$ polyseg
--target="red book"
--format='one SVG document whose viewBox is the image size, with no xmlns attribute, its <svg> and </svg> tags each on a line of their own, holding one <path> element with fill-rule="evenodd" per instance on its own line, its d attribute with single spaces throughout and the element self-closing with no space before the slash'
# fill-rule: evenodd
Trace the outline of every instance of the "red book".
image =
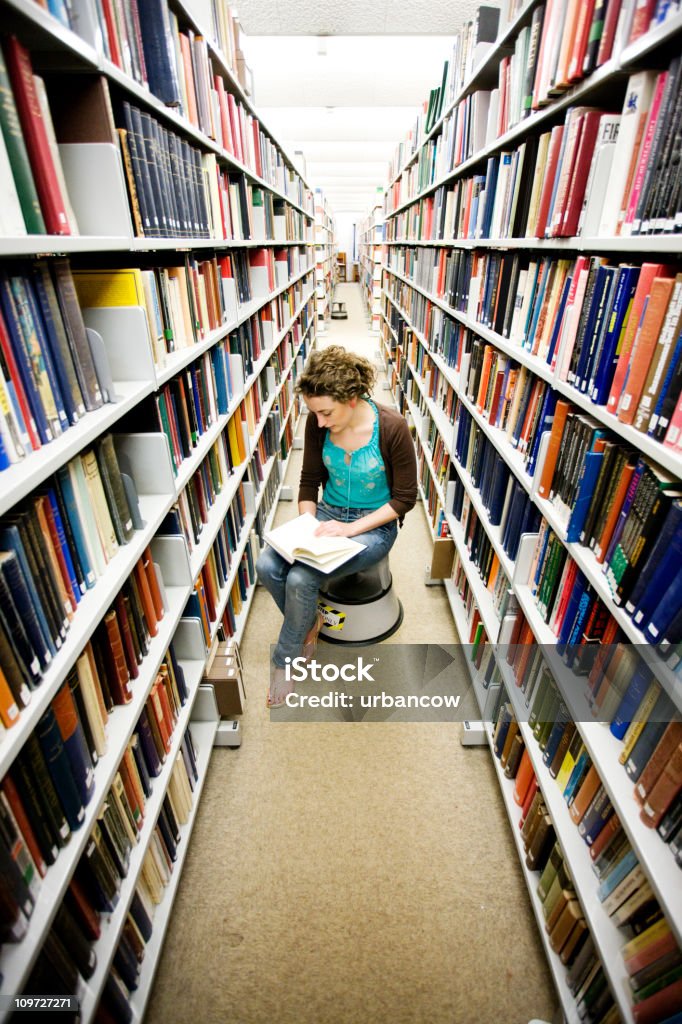
<svg viewBox="0 0 682 1024">
<path fill-rule="evenodd" d="M 578 20 L 573 47 L 568 67 L 568 83 L 574 83 L 583 77 L 583 66 L 592 22 L 595 0 L 581 0 L 578 9 Z"/>
<path fill-rule="evenodd" d="M 68 889 L 69 905 L 82 928 L 84 934 L 93 941 L 97 940 L 101 934 L 99 913 L 92 905 L 81 884 L 76 878 L 72 876 Z"/>
<path fill-rule="evenodd" d="M 238 160 L 243 163 L 244 159 L 241 142 L 241 137 L 239 115 L 238 107 L 234 97 L 230 92 L 227 96 L 228 109 L 230 122 L 234 156 Z"/>
<path fill-rule="evenodd" d="M 663 444 L 670 448 L 682 450 L 682 394 L 681 394 L 667 430 Z"/>
<path fill-rule="evenodd" d="M 636 1024 L 657 1024 L 678 1013 L 682 1004 L 682 978 L 633 1006 L 633 1018 Z"/>
<path fill-rule="evenodd" d="M 146 575 L 139 559 L 135 565 L 133 571 L 138 588 L 143 608 L 144 617 L 151 636 L 156 636 L 158 632 L 158 623 Z"/>
<path fill-rule="evenodd" d="M 610 59 L 612 53 L 614 40 L 622 4 L 622 0 L 611 0 L 608 4 L 607 11 L 597 56 L 596 64 L 597 68 Z"/>
<path fill-rule="evenodd" d="M 561 229 L 556 233 L 564 237 L 574 236 L 577 231 L 586 186 L 592 161 L 601 116 L 603 112 L 598 110 L 590 110 L 583 116 L 582 129 L 571 180 L 569 184 L 567 200 L 563 215 Z"/>
<path fill-rule="evenodd" d="M 527 749 L 524 749 L 515 779 L 513 794 L 514 801 L 519 806 L 523 806 L 529 788 L 535 776 L 533 766 Z"/>
<path fill-rule="evenodd" d="M 522 806 L 522 812 L 518 824 L 520 829 L 522 828 L 533 801 L 538 789 L 538 784 L 537 779 L 534 775 L 528 787 L 525 799 Z"/>
<path fill-rule="evenodd" d="M 56 173 L 40 105 L 35 87 L 29 51 L 12 35 L 5 40 L 5 51 L 10 79 L 43 215 L 48 233 L 59 235 L 71 235 L 63 198 Z"/>
<path fill-rule="evenodd" d="M 123 646 L 126 663 L 130 677 L 134 679 L 139 676 L 139 670 L 124 598 L 120 591 L 115 600 L 115 611 Z"/>
<path fill-rule="evenodd" d="M 112 6 L 112 0 L 102 0 L 102 10 L 104 17 L 106 34 L 111 62 L 122 70 L 123 66 L 116 28 L 115 18 Z"/>
<path fill-rule="evenodd" d="M 596 860 L 602 852 L 614 838 L 616 834 L 622 830 L 622 826 L 617 815 L 613 814 L 607 821 L 592 845 L 588 847 L 590 854 L 592 860 Z"/>
<path fill-rule="evenodd" d="M 549 146 L 543 186 L 539 207 L 535 236 L 544 239 L 553 190 L 554 180 L 556 175 L 565 125 L 556 125 L 552 130 Z"/>
<path fill-rule="evenodd" d="M 258 120 L 254 117 L 252 120 L 252 126 L 253 140 L 255 159 L 255 165 L 257 174 L 261 177 L 263 176 L 261 157 L 261 151 L 260 128 Z"/>
<path fill-rule="evenodd" d="M 148 545 L 144 551 L 142 557 L 142 563 L 146 574 L 153 603 L 158 621 L 164 617 L 164 607 L 152 556 L 151 550 Z"/>
</svg>

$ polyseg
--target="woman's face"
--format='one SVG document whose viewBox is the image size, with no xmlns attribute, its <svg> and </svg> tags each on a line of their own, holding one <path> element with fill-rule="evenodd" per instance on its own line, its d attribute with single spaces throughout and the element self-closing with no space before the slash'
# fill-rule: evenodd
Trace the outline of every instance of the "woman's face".
<svg viewBox="0 0 682 1024">
<path fill-rule="evenodd" d="M 341 403 L 328 396 L 303 396 L 310 413 L 315 414 L 319 428 L 326 428 L 332 433 L 337 433 L 345 429 L 350 423 L 357 400 L 353 399 L 348 403 Z"/>
</svg>

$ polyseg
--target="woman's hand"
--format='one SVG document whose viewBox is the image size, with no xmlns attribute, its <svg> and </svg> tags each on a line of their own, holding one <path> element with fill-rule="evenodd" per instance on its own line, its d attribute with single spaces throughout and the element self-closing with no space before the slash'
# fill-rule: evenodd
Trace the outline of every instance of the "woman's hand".
<svg viewBox="0 0 682 1024">
<path fill-rule="evenodd" d="M 314 536 L 348 537 L 352 536 L 351 530 L 355 523 L 346 523 L 334 520 L 328 520 L 320 523 L 315 532 Z"/>
</svg>

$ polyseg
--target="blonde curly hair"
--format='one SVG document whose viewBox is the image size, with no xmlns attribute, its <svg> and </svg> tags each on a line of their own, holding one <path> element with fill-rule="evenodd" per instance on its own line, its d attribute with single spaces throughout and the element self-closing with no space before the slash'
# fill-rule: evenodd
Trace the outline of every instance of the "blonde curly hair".
<svg viewBox="0 0 682 1024">
<path fill-rule="evenodd" d="M 352 399 L 370 395 L 376 380 L 377 373 L 372 363 L 368 360 L 337 345 L 332 345 L 323 350 L 312 352 L 306 369 L 297 381 L 296 391 L 306 397 L 329 396 L 337 402 L 347 403 Z"/>
</svg>

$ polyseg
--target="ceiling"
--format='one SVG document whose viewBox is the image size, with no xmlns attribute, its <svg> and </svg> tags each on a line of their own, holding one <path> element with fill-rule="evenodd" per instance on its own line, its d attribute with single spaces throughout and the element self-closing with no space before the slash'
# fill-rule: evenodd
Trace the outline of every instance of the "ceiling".
<svg viewBox="0 0 682 1024">
<path fill-rule="evenodd" d="M 399 4 L 386 0 L 344 0 L 343 4 L 335 0 L 251 0 L 239 0 L 237 5 L 242 26 L 248 35 L 420 35 L 449 35 L 472 16 L 478 5 L 470 0 L 425 0 L 404 0 Z"/>
<path fill-rule="evenodd" d="M 267 127 L 301 167 L 309 185 L 323 189 L 334 212 L 363 215 L 376 205 L 377 188 L 386 184 L 388 164 L 399 142 L 406 137 L 431 89 L 440 85 L 444 61 L 450 57 L 454 32 L 474 14 L 476 3 L 444 3 L 438 0 L 389 6 L 386 0 L 376 2 L 313 0 L 238 0 L 239 16 L 244 32 L 245 57 L 253 73 L 255 106 Z"/>
</svg>

